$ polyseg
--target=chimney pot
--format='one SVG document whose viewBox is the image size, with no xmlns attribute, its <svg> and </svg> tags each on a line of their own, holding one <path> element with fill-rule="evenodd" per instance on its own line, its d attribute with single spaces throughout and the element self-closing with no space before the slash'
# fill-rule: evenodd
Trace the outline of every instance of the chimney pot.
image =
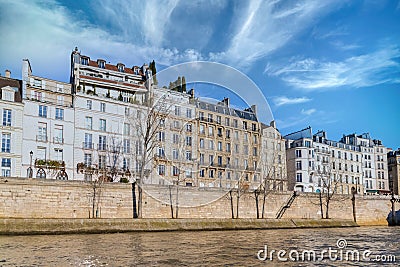
<svg viewBox="0 0 400 267">
<path fill-rule="evenodd" d="M 11 76 L 11 71 L 7 69 L 6 71 L 5 69 L 5 76 L 6 78 L 10 78 Z"/>
</svg>

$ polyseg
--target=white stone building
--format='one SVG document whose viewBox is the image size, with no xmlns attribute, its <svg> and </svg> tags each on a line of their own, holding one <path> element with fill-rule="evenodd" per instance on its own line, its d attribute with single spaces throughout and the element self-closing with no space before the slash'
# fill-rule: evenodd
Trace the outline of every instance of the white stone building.
<svg viewBox="0 0 400 267">
<path fill-rule="evenodd" d="M 23 111 L 23 107 L 21 95 L 22 83 L 20 80 L 10 78 L 10 72 L 6 71 L 5 77 L 0 77 L 0 111 L 2 116 L 1 119 L 0 129 L 1 141 L 1 148 L 0 153 L 1 167 L 0 176 L 5 177 L 20 177 L 24 175 L 24 170 L 21 169 L 22 137 Z"/>
<path fill-rule="evenodd" d="M 23 172 L 22 176 L 29 177 L 53 179 L 73 179 L 73 152 L 74 130 L 74 111 L 72 99 L 72 93 L 70 84 L 33 75 L 29 61 L 25 59 L 22 66 L 22 90 L 24 106 L 23 124 L 22 151 L 22 166 Z M 29 170 L 33 170 L 31 174 Z"/>
</svg>

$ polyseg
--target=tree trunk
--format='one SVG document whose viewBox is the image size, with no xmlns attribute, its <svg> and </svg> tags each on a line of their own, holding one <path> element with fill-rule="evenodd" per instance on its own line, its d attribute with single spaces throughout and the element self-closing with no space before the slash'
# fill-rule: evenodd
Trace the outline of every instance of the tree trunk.
<svg viewBox="0 0 400 267">
<path fill-rule="evenodd" d="M 133 182 L 132 185 L 132 196 L 133 218 L 138 218 L 136 202 L 136 182 Z"/>
<path fill-rule="evenodd" d="M 93 196 L 92 211 L 92 218 L 95 218 L 95 211 L 96 195 L 96 185 L 94 181 L 93 188 Z"/>
<path fill-rule="evenodd" d="M 258 202 L 259 193 L 256 189 L 254 192 L 255 194 L 256 210 L 256 215 L 258 220 L 260 216 L 259 215 L 259 205 L 258 207 L 259 200 Z"/>
<path fill-rule="evenodd" d="M 329 203 L 330 205 L 329 201 L 330 203 L 329 197 L 326 202 L 326 214 L 325 218 L 328 219 L 329 219 Z"/>
<path fill-rule="evenodd" d="M 143 198 L 142 193 L 142 188 L 140 184 L 138 187 L 138 218 L 142 218 L 142 196 Z"/>
<path fill-rule="evenodd" d="M 239 189 L 238 188 L 237 196 L 236 211 L 236 217 L 238 220 L 239 216 L 239 207 L 240 193 Z"/>
<path fill-rule="evenodd" d="M 178 218 L 178 211 L 179 207 L 178 209 L 179 203 L 179 179 L 178 182 L 176 186 L 177 186 L 176 189 L 176 201 L 175 214 L 175 218 Z"/>
<path fill-rule="evenodd" d="M 172 197 L 172 187 L 171 185 L 167 186 L 169 187 L 169 191 L 170 205 L 171 214 L 171 218 L 174 218 L 173 202 Z"/>
<path fill-rule="evenodd" d="M 231 215 L 232 219 L 236 218 L 234 216 L 234 212 L 233 201 L 232 190 L 230 190 L 229 193 L 230 197 L 231 211 Z"/>
<path fill-rule="evenodd" d="M 265 216 L 265 210 L 266 196 L 266 191 L 264 187 L 263 197 L 262 208 L 262 216 L 263 220 Z"/>
<path fill-rule="evenodd" d="M 320 209 L 321 215 L 321 219 L 324 219 L 323 208 L 322 198 L 322 194 L 323 193 L 319 192 L 319 199 Z"/>
</svg>

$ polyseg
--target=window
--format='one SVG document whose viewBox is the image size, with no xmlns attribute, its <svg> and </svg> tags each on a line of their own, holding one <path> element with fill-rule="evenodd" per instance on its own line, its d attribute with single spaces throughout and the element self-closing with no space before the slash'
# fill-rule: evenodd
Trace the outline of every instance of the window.
<svg viewBox="0 0 400 267">
<path fill-rule="evenodd" d="M 7 101 L 14 102 L 14 96 L 15 94 L 13 90 L 12 89 L 8 89 L 8 91 L 5 87 L 2 91 L 2 94 L 1 99 Z"/>
<path fill-rule="evenodd" d="M 209 170 L 209 178 L 214 178 L 214 170 Z"/>
<path fill-rule="evenodd" d="M 214 131 L 212 130 L 215 129 L 211 126 L 209 126 L 208 129 L 208 133 L 211 137 L 212 136 Z"/>
<path fill-rule="evenodd" d="M 100 131 L 104 131 L 105 133 L 106 129 L 106 120 L 104 119 L 100 119 L 99 122 L 99 129 Z"/>
<path fill-rule="evenodd" d="M 91 131 L 92 127 L 92 117 L 85 117 L 85 127 L 86 129 L 90 129 Z"/>
<path fill-rule="evenodd" d="M 37 114 L 41 117 L 47 118 L 47 106 L 41 105 L 39 105 L 39 114 Z"/>
<path fill-rule="evenodd" d="M 234 133 L 235 136 L 235 140 L 238 140 L 239 138 L 239 133 L 240 132 L 236 131 Z"/>
<path fill-rule="evenodd" d="M 199 173 L 200 178 L 201 177 L 205 177 L 205 170 L 203 169 L 201 169 Z"/>
<path fill-rule="evenodd" d="M 81 64 L 84 65 L 88 65 L 88 59 L 89 58 L 83 57 L 81 59 Z"/>
<path fill-rule="evenodd" d="M 208 122 L 213 122 L 213 115 L 212 114 L 208 114 Z"/>
<path fill-rule="evenodd" d="M 185 155 L 186 153 L 186 160 L 188 161 L 192 160 L 192 155 L 191 151 L 186 151 Z"/>
<path fill-rule="evenodd" d="M 34 86 L 35 87 L 37 87 L 41 88 L 42 86 L 42 81 L 38 79 L 34 79 L 33 87 Z"/>
<path fill-rule="evenodd" d="M 185 174 L 186 178 L 191 178 L 192 177 L 192 173 L 191 169 L 187 169 L 186 171 L 185 169 Z"/>
<path fill-rule="evenodd" d="M 64 143 L 63 140 L 63 126 L 61 125 L 55 125 L 53 141 L 55 143 L 61 144 Z"/>
<path fill-rule="evenodd" d="M 192 137 L 191 136 L 187 136 L 186 139 L 186 145 L 188 146 L 192 146 Z"/>
<path fill-rule="evenodd" d="M 84 148 L 87 149 L 92 149 L 93 147 L 92 138 L 92 134 L 86 133 L 85 134 Z"/>
<path fill-rule="evenodd" d="M 55 148 L 54 151 L 55 158 L 54 159 L 61 162 L 62 160 L 63 162 L 63 149 L 57 148 Z"/>
<path fill-rule="evenodd" d="M 230 143 L 226 143 L 226 152 L 231 152 L 231 144 Z"/>
<path fill-rule="evenodd" d="M 164 142 L 165 140 L 165 132 L 158 132 L 158 141 Z"/>
<path fill-rule="evenodd" d="M 179 142 L 179 135 L 177 134 L 173 134 L 173 142 L 174 144 L 178 144 Z"/>
<path fill-rule="evenodd" d="M 174 160 L 178 160 L 179 158 L 179 154 L 177 150 L 178 149 L 173 149 L 172 153 L 174 154 L 172 155 Z"/>
<path fill-rule="evenodd" d="M 247 122 L 243 121 L 243 129 L 246 130 L 247 130 Z"/>
<path fill-rule="evenodd" d="M 218 124 L 221 124 L 221 116 L 218 116 L 217 114 L 216 119 Z"/>
<path fill-rule="evenodd" d="M 58 108 L 56 108 L 55 117 L 55 119 L 62 120 L 64 119 L 64 109 Z"/>
<path fill-rule="evenodd" d="M 130 140 L 126 139 L 124 139 L 123 144 L 123 152 L 129 154 L 130 152 Z"/>
<path fill-rule="evenodd" d="M 84 163 L 86 167 L 90 167 L 92 164 L 92 154 L 85 153 L 84 156 Z"/>
<path fill-rule="evenodd" d="M 218 164 L 218 166 L 222 166 L 222 156 L 218 156 L 217 160 Z"/>
<path fill-rule="evenodd" d="M 11 117 L 12 111 L 9 109 L 4 109 L 3 112 L 3 126 L 11 126 Z"/>
<path fill-rule="evenodd" d="M 125 107 L 125 115 L 130 115 L 130 111 L 129 107 Z"/>
<path fill-rule="evenodd" d="M 57 105 L 64 105 L 64 96 L 57 96 Z"/>
<path fill-rule="evenodd" d="M 191 118 L 192 116 L 192 109 L 189 109 L 189 107 L 186 111 L 186 116 L 187 118 Z"/>
<path fill-rule="evenodd" d="M 204 159 L 204 154 L 201 153 L 200 156 L 199 160 L 200 164 L 204 164 L 205 160 Z"/>
<path fill-rule="evenodd" d="M 213 155 L 209 155 L 209 163 L 212 167 L 213 166 L 214 156 Z"/>
<path fill-rule="evenodd" d="M 177 116 L 180 116 L 180 107 L 179 106 L 175 106 L 174 114 Z"/>
<path fill-rule="evenodd" d="M 2 166 L 2 171 L 1 176 L 6 177 L 10 177 L 11 175 L 11 159 L 9 158 L 2 158 L 2 163 L 1 168 Z"/>
<path fill-rule="evenodd" d="M 204 148 L 204 139 L 202 138 L 200 138 L 200 148 Z"/>
<path fill-rule="evenodd" d="M 214 144 L 213 140 L 209 140 L 209 148 L 210 150 L 214 149 Z"/>
<path fill-rule="evenodd" d="M 91 111 L 92 107 L 92 100 L 87 100 L 87 109 L 90 109 Z"/>
<path fill-rule="evenodd" d="M 205 134 L 205 126 L 202 124 L 201 123 L 199 129 L 200 127 L 200 134 Z"/>
<path fill-rule="evenodd" d="M 253 123 L 252 126 L 252 131 L 256 131 L 257 129 L 256 124 Z"/>
<path fill-rule="evenodd" d="M 11 136 L 11 134 L 9 133 L 3 133 L 2 136 L 2 152 L 10 153 Z"/>
<path fill-rule="evenodd" d="M 204 120 L 204 112 L 199 112 L 199 118 L 200 120 Z"/>
<path fill-rule="evenodd" d="M 186 131 L 188 132 L 192 132 L 192 125 L 190 124 L 186 124 Z"/>
<path fill-rule="evenodd" d="M 302 162 L 300 161 L 296 161 L 296 170 L 302 170 Z"/>
<path fill-rule="evenodd" d="M 100 110 L 101 112 L 105 112 L 106 108 L 106 104 L 104 103 L 100 103 Z"/>
<path fill-rule="evenodd" d="M 46 147 L 37 147 L 37 151 L 36 155 L 37 159 L 39 159 L 46 160 L 47 156 L 47 152 Z"/>
<path fill-rule="evenodd" d="M 226 131 L 226 138 L 228 138 L 229 140 L 230 136 L 230 131 L 228 128 Z"/>
<path fill-rule="evenodd" d="M 296 182 L 302 182 L 302 173 L 297 173 L 296 176 Z"/>
<path fill-rule="evenodd" d="M 31 92 L 31 98 L 38 101 L 42 101 L 43 97 L 42 99 L 42 92 L 32 91 Z"/>
<path fill-rule="evenodd" d="M 124 135 L 129 136 L 130 134 L 130 124 L 126 123 L 124 123 Z"/>
<path fill-rule="evenodd" d="M 179 175 L 179 171 L 178 167 L 174 166 L 172 168 L 172 172 L 173 176 L 178 176 Z"/>
<path fill-rule="evenodd" d="M 45 123 L 39 123 L 38 126 L 38 130 L 37 141 L 47 142 L 47 124 Z"/>
<path fill-rule="evenodd" d="M 104 70 L 105 66 L 105 62 L 103 60 L 99 60 L 98 62 L 98 66 L 99 68 L 103 68 Z"/>
<path fill-rule="evenodd" d="M 106 149 L 107 141 L 106 136 L 102 135 L 99 135 L 99 137 L 98 150 L 103 151 L 107 150 Z"/>
<path fill-rule="evenodd" d="M 297 150 L 295 151 L 296 155 L 297 158 L 301 157 L 301 150 Z"/>
<path fill-rule="evenodd" d="M 243 151 L 244 155 L 248 155 L 248 146 L 246 145 L 243 146 Z"/>
<path fill-rule="evenodd" d="M 226 126 L 230 126 L 230 119 L 229 118 L 225 118 L 225 124 Z"/>
<path fill-rule="evenodd" d="M 158 150 L 158 157 L 164 158 L 165 156 L 165 151 L 163 147 L 159 147 Z"/>
<path fill-rule="evenodd" d="M 165 165 L 158 165 L 158 174 L 161 175 L 165 175 Z"/>
<path fill-rule="evenodd" d="M 218 151 L 222 151 L 222 142 L 219 141 L 218 144 L 218 149 L 217 147 Z"/>
</svg>

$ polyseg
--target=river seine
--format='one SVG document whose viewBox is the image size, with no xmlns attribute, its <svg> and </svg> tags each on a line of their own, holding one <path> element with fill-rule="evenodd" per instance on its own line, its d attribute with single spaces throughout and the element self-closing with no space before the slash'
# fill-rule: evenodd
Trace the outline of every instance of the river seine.
<svg viewBox="0 0 400 267">
<path fill-rule="evenodd" d="M 74 235 L 5 236 L 0 236 L 0 266 L 379 266 L 400 266 L 400 227 L 363 227 L 361 228 L 266 230 L 224 231 L 190 232 L 159 232 L 137 233 Z"/>
</svg>

